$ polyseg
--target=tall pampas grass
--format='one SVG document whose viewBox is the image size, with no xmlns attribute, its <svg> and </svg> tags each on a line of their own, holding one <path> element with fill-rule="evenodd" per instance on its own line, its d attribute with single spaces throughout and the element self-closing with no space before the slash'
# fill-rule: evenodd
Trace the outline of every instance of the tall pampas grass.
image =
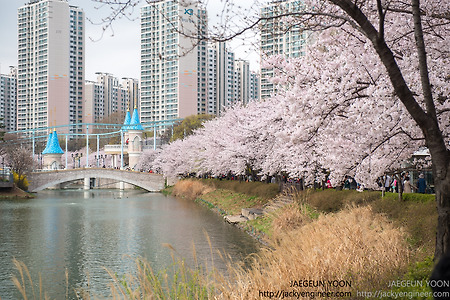
<svg viewBox="0 0 450 300">
<path fill-rule="evenodd" d="M 199 181 L 195 180 L 182 180 L 178 182 L 177 182 L 172 191 L 172 196 L 184 198 L 190 200 L 194 200 L 199 197 L 214 190 L 212 187 L 205 185 Z"/>
<path fill-rule="evenodd" d="M 22 299 L 26 300 L 30 299 L 35 300 L 45 300 L 50 299 L 43 289 L 42 277 L 39 273 L 39 281 L 38 286 L 39 288 L 38 295 L 35 289 L 35 284 L 33 281 L 28 268 L 24 262 L 20 261 L 13 257 L 13 264 L 18 272 L 20 276 L 13 276 L 12 280 L 14 284 L 22 296 Z M 69 294 L 68 271 L 66 268 L 65 273 L 66 294 L 64 299 L 69 299 Z"/>
<path fill-rule="evenodd" d="M 352 207 L 335 214 L 322 215 L 316 220 L 280 236 L 278 244 L 272 249 L 265 249 L 255 256 L 250 271 L 232 267 L 232 278 L 221 281 L 221 299 L 261 299 L 261 291 L 293 290 L 290 286 L 291 280 L 339 281 L 343 280 L 351 284 L 340 290 L 354 292 L 356 297 L 356 290 L 372 290 L 378 288 L 385 288 L 388 282 L 405 270 L 410 255 L 403 230 L 394 227 L 384 216 L 374 213 L 370 207 Z M 321 288 L 307 288 L 303 287 L 296 290 L 311 291 L 316 291 Z M 338 288 L 330 287 L 329 291 L 338 291 Z"/>
</svg>

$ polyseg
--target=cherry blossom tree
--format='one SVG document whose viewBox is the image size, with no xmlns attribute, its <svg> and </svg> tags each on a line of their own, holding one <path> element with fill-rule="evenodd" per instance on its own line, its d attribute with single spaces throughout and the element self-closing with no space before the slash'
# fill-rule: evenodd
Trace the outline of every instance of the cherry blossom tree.
<svg viewBox="0 0 450 300">
<path fill-rule="evenodd" d="M 435 182 L 437 207 L 439 214 L 435 258 L 450 251 L 450 192 L 449 105 L 448 95 L 449 4 L 445 1 L 424 1 L 421 7 L 418 0 L 412 0 L 410 4 L 399 1 L 362 1 L 354 2 L 349 0 L 311 1 L 304 1 L 311 10 L 291 16 L 296 24 L 304 24 L 311 29 L 319 27 L 322 31 L 318 40 L 326 39 L 331 42 L 323 45 L 324 51 L 314 53 L 326 55 L 326 60 L 321 59 L 317 61 L 316 70 L 320 70 L 324 67 L 327 72 L 320 74 L 332 82 L 318 86 L 315 98 L 321 107 L 314 114 L 314 107 L 309 110 L 314 118 L 313 123 L 306 132 L 315 137 L 320 129 L 339 118 L 338 126 L 356 124 L 360 140 L 368 139 L 361 144 L 364 149 L 359 149 L 353 145 L 350 149 L 354 156 L 359 153 L 359 167 L 369 169 L 368 159 L 374 150 L 379 153 L 377 160 L 382 160 L 393 153 L 398 153 L 400 159 L 404 149 L 418 141 L 427 146 L 430 151 Z M 384 119 L 380 123 L 390 129 L 388 134 L 370 122 L 371 117 L 363 113 L 368 111 Z M 333 148 L 345 141 L 352 141 L 351 135 L 345 134 L 337 136 L 338 140 L 328 144 Z M 297 92 L 312 95 L 306 91 L 316 85 L 311 81 L 305 89 Z M 351 98 L 362 98 L 363 101 L 353 102 Z M 359 108 L 360 114 L 349 114 L 348 110 L 357 112 Z M 346 78 L 349 71 L 353 80 Z M 334 93 L 332 89 L 338 88 L 340 92 Z M 368 119 L 358 121 L 359 117 L 366 118 Z M 346 59 L 340 59 L 345 52 Z M 371 147 L 365 152 L 367 144 Z M 333 63 L 340 65 L 333 68 Z M 342 107 L 347 108 L 340 113 Z M 308 108 L 307 104 L 300 107 Z M 337 82 L 332 81 L 336 76 Z"/>
<path fill-rule="evenodd" d="M 142 170 L 145 172 L 149 172 L 150 170 L 155 171 L 157 171 L 156 166 L 155 168 L 154 162 L 156 158 L 160 153 L 160 149 L 155 150 L 151 149 L 146 149 L 148 150 L 144 150 L 140 157 L 138 164 L 136 165 L 136 169 L 138 170 Z"/>
<path fill-rule="evenodd" d="M 407 1 L 389 0 L 304 0 L 304 10 L 294 12 L 282 12 L 267 18 L 280 18 L 291 26 L 299 26 L 312 35 L 307 55 L 301 59 L 287 59 L 283 57 L 271 57 L 264 63 L 277 69 L 272 82 L 279 85 L 278 92 L 268 103 L 253 107 L 247 112 L 239 109 L 231 110 L 216 122 L 210 121 L 197 135 L 169 146 L 177 155 L 185 155 L 181 160 L 167 154 L 161 163 L 172 166 L 166 171 L 177 172 L 192 170 L 222 172 L 226 169 L 238 172 L 249 165 L 263 174 L 284 171 L 308 178 L 314 177 L 318 168 L 328 169 L 334 182 L 341 180 L 344 174 L 351 174 L 368 186 L 374 183 L 374 178 L 396 168 L 420 146 L 426 146 L 430 152 L 435 185 L 437 209 L 439 214 L 435 255 L 436 260 L 450 250 L 450 166 L 449 135 L 450 130 L 449 71 L 450 2 L 442 0 L 413 0 Z M 256 15 L 252 21 L 246 15 L 247 26 L 228 35 L 211 35 L 223 41 L 264 24 L 265 19 Z"/>
</svg>

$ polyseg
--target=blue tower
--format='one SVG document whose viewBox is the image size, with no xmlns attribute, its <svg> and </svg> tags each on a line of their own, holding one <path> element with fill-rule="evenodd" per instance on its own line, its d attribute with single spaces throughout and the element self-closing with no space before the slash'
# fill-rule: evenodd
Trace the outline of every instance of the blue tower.
<svg viewBox="0 0 450 300">
<path fill-rule="evenodd" d="M 57 133 L 55 129 L 54 132 L 49 134 L 46 147 L 42 152 L 43 156 L 43 168 L 46 169 L 61 169 L 61 157 L 64 152 L 60 146 Z"/>
</svg>

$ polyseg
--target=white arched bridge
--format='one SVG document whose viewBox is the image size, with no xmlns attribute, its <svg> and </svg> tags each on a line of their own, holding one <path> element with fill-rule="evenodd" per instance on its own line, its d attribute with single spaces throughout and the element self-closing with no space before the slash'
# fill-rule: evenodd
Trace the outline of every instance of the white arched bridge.
<svg viewBox="0 0 450 300">
<path fill-rule="evenodd" d="M 165 180 L 162 175 L 153 173 L 148 173 L 122 170 L 98 168 L 80 168 L 82 169 L 57 170 L 41 172 L 34 172 L 28 175 L 27 177 L 29 184 L 28 190 L 31 192 L 35 192 L 66 182 L 90 178 L 103 178 L 110 179 L 134 185 L 148 191 L 155 192 L 161 191 L 164 187 Z"/>
</svg>

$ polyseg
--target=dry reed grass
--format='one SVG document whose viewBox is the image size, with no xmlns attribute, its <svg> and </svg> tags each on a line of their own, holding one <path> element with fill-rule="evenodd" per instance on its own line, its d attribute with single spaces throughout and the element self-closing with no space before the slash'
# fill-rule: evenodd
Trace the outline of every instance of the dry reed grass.
<svg viewBox="0 0 450 300">
<path fill-rule="evenodd" d="M 105 269 L 113 280 L 110 284 L 111 299 L 127 299 L 131 300 L 144 299 L 159 299 L 163 300 L 176 299 L 204 300 L 213 298 L 215 293 L 214 286 L 214 274 L 215 270 L 214 265 L 212 245 L 208 235 L 205 230 L 205 236 L 209 244 L 211 252 L 211 271 L 206 271 L 208 267 L 204 267 L 198 261 L 195 246 L 193 243 L 194 268 L 187 266 L 184 260 L 180 258 L 173 247 L 169 244 L 162 244 L 170 251 L 173 264 L 168 268 L 155 272 L 147 260 L 141 258 L 135 259 L 136 267 L 136 271 L 134 275 L 128 274 L 120 278 L 110 270 Z"/>
<path fill-rule="evenodd" d="M 27 266 L 23 262 L 13 258 L 13 263 L 20 276 L 19 277 L 15 276 L 12 277 L 12 281 L 22 296 L 24 300 L 32 299 L 33 300 L 46 300 L 50 299 L 43 289 L 42 277 L 39 272 L 39 281 L 38 286 L 39 288 L 38 295 L 35 289 L 35 285 L 33 281 L 30 273 Z M 65 276 L 66 290 L 65 299 L 68 299 L 69 292 L 68 275 L 68 271 L 66 268 L 65 272 Z"/>
<path fill-rule="evenodd" d="M 199 197 L 214 190 L 215 189 L 211 187 L 203 184 L 199 181 L 193 180 L 179 180 L 174 186 L 172 191 L 172 195 L 176 197 L 179 197 L 184 198 L 190 200 L 194 200 Z"/>
<path fill-rule="evenodd" d="M 274 242 L 278 241 L 282 237 L 284 233 L 297 229 L 311 222 L 312 220 L 307 211 L 305 205 L 299 205 L 301 206 L 293 205 L 287 205 L 276 217 L 272 222 L 271 229 L 271 235 Z"/>
<path fill-rule="evenodd" d="M 400 273 L 405 271 L 410 254 L 406 244 L 403 230 L 394 227 L 384 216 L 374 213 L 370 207 L 353 207 L 334 214 L 321 215 L 317 220 L 283 235 L 273 250 L 268 249 L 264 250 L 254 258 L 251 269 L 247 271 L 236 268 L 232 269 L 232 278 L 221 281 L 221 298 L 226 299 L 261 299 L 260 291 L 292 290 L 289 286 L 289 282 L 293 280 L 346 280 L 351 282 L 351 287 L 339 291 L 347 291 L 368 290 L 386 287 L 387 282 L 395 278 Z M 317 287 L 311 289 L 302 287 L 297 289 L 307 291 L 319 290 Z M 329 291 L 337 291 L 335 287 Z"/>
</svg>

